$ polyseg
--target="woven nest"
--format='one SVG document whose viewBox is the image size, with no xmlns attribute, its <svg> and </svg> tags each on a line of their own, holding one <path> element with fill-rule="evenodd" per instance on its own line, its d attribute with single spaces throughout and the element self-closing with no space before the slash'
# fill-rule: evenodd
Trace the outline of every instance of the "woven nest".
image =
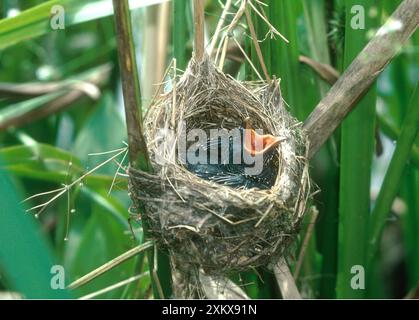
<svg viewBox="0 0 419 320">
<path fill-rule="evenodd" d="M 307 160 L 305 156 L 307 148 L 305 137 L 300 125 L 286 110 L 279 89 L 279 81 L 273 81 L 272 85 L 239 82 L 217 70 L 206 56 L 199 64 L 192 59 L 187 69 L 173 89 L 153 104 L 145 118 L 144 129 L 154 173 L 147 173 L 130 169 L 130 187 L 134 205 L 142 204 L 145 210 L 142 214 L 142 219 L 148 222 L 150 234 L 182 264 L 198 266 L 209 274 L 219 274 L 247 269 L 269 264 L 286 253 L 298 231 L 310 192 Z M 238 189 L 202 179 L 187 170 L 178 158 L 177 146 L 180 139 L 181 124 L 185 123 L 186 131 L 197 128 L 207 130 L 217 128 L 232 129 L 242 125 L 244 119 L 249 117 L 252 121 L 253 126 L 284 139 L 278 146 L 278 177 L 271 189 Z M 174 131 L 174 138 L 163 133 Z"/>
</svg>

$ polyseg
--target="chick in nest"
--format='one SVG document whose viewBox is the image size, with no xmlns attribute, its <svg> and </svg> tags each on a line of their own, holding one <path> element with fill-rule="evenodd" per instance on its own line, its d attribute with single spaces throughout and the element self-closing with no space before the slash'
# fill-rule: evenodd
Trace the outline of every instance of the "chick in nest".
<svg viewBox="0 0 419 320">
<path fill-rule="evenodd" d="M 231 187 L 248 189 L 252 188 L 269 189 L 274 185 L 278 174 L 278 146 L 283 139 L 269 134 L 259 134 L 252 126 L 249 118 L 246 118 L 243 126 L 239 127 L 237 131 L 237 135 L 230 134 L 227 140 L 221 137 L 209 138 L 204 144 L 200 145 L 197 151 L 205 154 L 203 163 L 191 163 L 186 160 L 186 168 L 201 178 Z M 249 170 L 259 165 L 260 165 L 260 170 Z"/>
</svg>

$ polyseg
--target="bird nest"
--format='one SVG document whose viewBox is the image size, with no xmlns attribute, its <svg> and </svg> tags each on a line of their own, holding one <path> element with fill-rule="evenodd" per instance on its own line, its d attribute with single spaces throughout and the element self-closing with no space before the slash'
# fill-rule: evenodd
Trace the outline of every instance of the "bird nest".
<svg viewBox="0 0 419 320">
<path fill-rule="evenodd" d="M 202 62 L 191 61 L 187 69 L 171 91 L 161 96 L 150 108 L 144 120 L 144 132 L 154 172 L 150 173 L 130 169 L 130 192 L 135 206 L 143 208 L 142 219 L 147 222 L 150 235 L 173 255 L 178 263 L 197 266 L 209 274 L 221 274 L 270 264 L 287 252 L 298 231 L 310 193 L 310 186 L 306 154 L 307 144 L 301 124 L 288 113 L 280 93 L 278 79 L 271 84 L 239 82 L 216 69 L 206 56 Z M 179 148 L 183 133 L 197 128 L 205 130 L 221 128 L 231 129 L 240 126 L 245 118 L 250 118 L 254 127 L 283 139 L 278 148 L 278 175 L 271 189 L 245 188 L 235 188 L 200 178 L 186 169 L 184 163 L 179 160 Z"/>
</svg>

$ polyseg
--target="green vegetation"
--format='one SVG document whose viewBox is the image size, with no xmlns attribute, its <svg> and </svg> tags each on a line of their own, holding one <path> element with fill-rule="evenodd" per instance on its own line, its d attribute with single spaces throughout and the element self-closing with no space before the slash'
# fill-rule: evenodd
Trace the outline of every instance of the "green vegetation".
<svg viewBox="0 0 419 320">
<path fill-rule="evenodd" d="M 159 297 L 158 284 L 149 272 L 155 264 L 166 296 L 171 294 L 167 256 L 159 251 L 157 258 L 143 250 L 75 289 L 53 290 L 50 285 L 53 265 L 64 266 L 66 286 L 133 248 L 142 245 L 150 252 L 155 252 L 142 230 L 142 222 L 134 216 L 128 192 L 127 167 L 127 137 L 116 32 L 111 0 L 29 0 L 25 1 L 3 0 L 0 5 L 0 291 L 17 292 L 28 298 L 80 298 L 92 293 L 99 298 L 133 299 Z M 291 271 L 295 272 L 301 250 L 305 250 L 296 284 L 304 298 L 402 298 L 419 285 L 419 116 L 418 63 L 419 37 L 416 33 L 380 76 L 344 122 L 311 161 L 311 178 L 320 190 L 312 200 L 319 213 L 307 247 L 302 246 L 312 216 L 307 215 L 295 248 L 295 256 L 289 259 Z M 305 61 L 319 62 L 343 72 L 367 43 L 371 37 L 402 1 L 361 1 L 365 12 L 365 29 L 353 28 L 355 12 L 350 10 L 360 1 L 348 0 L 277 0 L 249 1 L 247 12 L 258 39 L 251 39 L 252 32 L 245 13 L 229 37 L 224 34 L 242 3 L 233 0 L 212 55 L 221 60 L 224 42 L 228 38 L 223 71 L 239 79 L 259 80 L 259 76 L 281 78 L 281 91 L 291 113 L 303 122 L 331 86 Z M 167 12 L 162 4 L 150 6 L 148 1 L 131 1 L 132 48 L 136 55 L 140 81 L 137 105 L 144 115 L 159 85 L 147 81 L 166 81 L 161 91 L 170 89 L 171 68 L 163 79 L 167 67 L 176 59 L 177 75 L 186 68 L 192 53 L 193 39 L 192 3 L 188 0 L 173 0 Z M 230 277 L 252 298 L 282 298 L 271 270 L 262 268 Z M 206 2 L 205 11 L 207 39 L 209 44 L 227 0 Z M 52 30 L 51 25 L 51 7 L 61 5 L 65 13 L 65 29 Z M 365 267 L 365 290 L 354 290 L 351 286 L 354 265 Z M 115 289 L 98 291 L 126 280 Z M 167 28 L 162 23 L 165 12 L 169 18 Z M 249 56 L 248 61 L 236 44 Z M 165 37 L 155 36 L 166 31 Z"/>
</svg>

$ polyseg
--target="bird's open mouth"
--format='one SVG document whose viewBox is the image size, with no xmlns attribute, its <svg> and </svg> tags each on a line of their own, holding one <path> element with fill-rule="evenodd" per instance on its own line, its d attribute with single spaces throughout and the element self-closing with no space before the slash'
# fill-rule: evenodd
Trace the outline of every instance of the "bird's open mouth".
<svg viewBox="0 0 419 320">
<path fill-rule="evenodd" d="M 244 148 L 250 155 L 254 156 L 263 154 L 267 151 L 273 148 L 279 144 L 282 140 L 281 138 L 273 136 L 274 135 L 266 134 L 262 135 L 257 133 L 252 127 L 249 118 L 245 120 Z"/>
</svg>

